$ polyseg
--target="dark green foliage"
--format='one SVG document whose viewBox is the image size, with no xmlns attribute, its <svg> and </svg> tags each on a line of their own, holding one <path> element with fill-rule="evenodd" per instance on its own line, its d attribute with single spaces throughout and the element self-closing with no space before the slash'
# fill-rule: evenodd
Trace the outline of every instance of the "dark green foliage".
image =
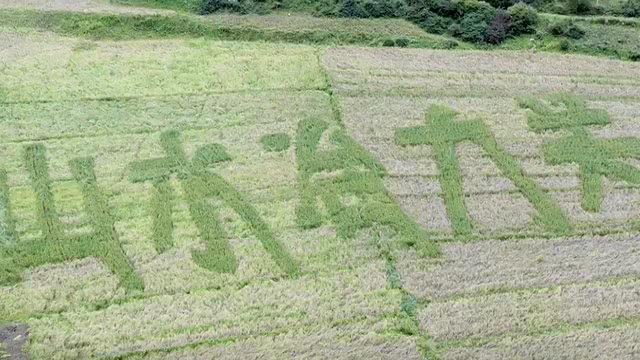
<svg viewBox="0 0 640 360">
<path fill-rule="evenodd" d="M 254 13 L 261 14 L 266 14 L 272 9 L 265 1 L 241 0 L 203 0 L 201 7 L 200 12 L 203 15 L 211 14 L 219 12 L 226 12 L 244 14 Z"/>
<path fill-rule="evenodd" d="M 369 16 L 364 9 L 360 3 L 356 0 L 343 0 L 340 7 L 339 15 L 343 17 L 360 18 L 365 18 Z"/>
<path fill-rule="evenodd" d="M 104 263 L 120 280 L 120 285 L 129 291 L 136 290 L 143 290 L 144 286 L 142 279 L 135 273 L 119 242 L 113 217 L 108 207 L 107 201 L 98 187 L 92 158 L 75 159 L 69 163 L 74 179 L 81 187 L 85 211 L 92 229 L 92 233 L 71 237 L 64 234 L 56 209 L 55 201 L 52 193 L 44 145 L 39 144 L 25 146 L 24 159 L 36 198 L 37 220 L 42 233 L 38 240 L 24 241 L 15 241 L 9 246 L 0 248 L 0 284 L 10 284 L 20 281 L 22 271 L 29 268 L 46 264 L 59 263 L 75 259 L 94 257 Z"/>
<path fill-rule="evenodd" d="M 298 180 L 300 203 L 296 211 L 298 227 L 305 229 L 319 227 L 324 221 L 318 202 L 322 201 L 336 229 L 338 236 L 347 239 L 353 238 L 360 229 L 369 228 L 377 224 L 387 226 L 393 230 L 404 243 L 411 245 L 418 244 L 424 256 L 437 256 L 440 252 L 436 244 L 428 240 L 427 234 L 411 219 L 405 215 L 398 204 L 386 190 L 382 180 L 385 172 L 381 164 L 377 161 L 341 129 L 329 129 L 329 124 L 323 121 L 310 119 L 301 121 L 298 126 L 296 146 L 296 155 L 298 167 Z M 329 139 L 334 148 L 330 150 L 320 150 L 319 145 L 322 134 L 329 130 Z M 315 177 L 324 173 L 331 173 L 330 176 Z"/>
<path fill-rule="evenodd" d="M 516 0 L 487 0 L 487 4 L 488 3 L 497 9 L 506 9 L 519 2 Z"/>
<path fill-rule="evenodd" d="M 447 107 L 435 105 L 430 108 L 426 116 L 426 126 L 398 129 L 395 133 L 395 143 L 402 146 L 421 145 L 431 145 L 439 171 L 439 178 L 448 215 L 455 235 L 464 236 L 471 234 L 473 228 L 464 203 L 464 197 L 462 185 L 462 178 L 455 148 L 458 143 L 465 141 L 471 141 L 481 146 L 505 176 L 510 179 L 535 208 L 538 213 L 536 220 L 544 226 L 549 232 L 560 234 L 568 232 L 572 227 L 558 206 L 539 186 L 536 182 L 525 176 L 520 164 L 508 153 L 501 148 L 486 125 L 480 120 L 462 121 L 453 121 L 457 113 Z"/>
<path fill-rule="evenodd" d="M 539 21 L 537 12 L 531 7 L 523 3 L 518 3 L 508 8 L 508 13 L 510 16 L 512 21 L 511 32 L 513 35 L 517 35 L 535 32 L 535 28 Z"/>
<path fill-rule="evenodd" d="M 593 6 L 590 0 L 567 0 L 566 10 L 571 14 L 583 15 L 586 14 L 592 14 L 593 10 Z"/>
<path fill-rule="evenodd" d="M 559 46 L 561 51 L 569 51 L 571 48 L 571 44 L 569 40 L 567 39 L 561 39 Z"/>
<path fill-rule="evenodd" d="M 573 39 L 578 39 L 582 38 L 585 34 L 585 30 L 569 20 L 563 20 L 565 21 L 556 22 L 550 25 L 547 31 L 553 35 L 567 37 Z"/>
<path fill-rule="evenodd" d="M 485 41 L 491 44 L 499 44 L 511 35 L 512 20 L 508 13 L 501 9 L 496 12 L 496 15 L 489 26 L 486 33 L 485 37 Z"/>
<path fill-rule="evenodd" d="M 15 227 L 14 220 L 12 215 L 8 182 L 7 174 L 4 170 L 0 170 L 0 246 L 13 242 L 15 238 Z"/>
<path fill-rule="evenodd" d="M 463 17 L 460 23 L 460 36 L 463 40 L 475 43 L 480 43 L 485 41 L 485 36 L 489 27 L 489 21 L 484 14 L 480 13 L 473 12 L 468 14 Z"/>
<path fill-rule="evenodd" d="M 621 12 L 624 16 L 629 17 L 640 17 L 640 0 L 626 0 L 621 7 Z"/>
<path fill-rule="evenodd" d="M 487 23 L 491 21 L 495 15 L 496 9 L 489 4 L 483 1 L 473 0 L 463 0 L 456 2 L 457 16 L 464 17 L 468 15 L 475 14 L 474 16 L 477 16 Z"/>
<path fill-rule="evenodd" d="M 399 38 L 395 40 L 395 45 L 398 47 L 405 47 L 409 46 L 410 42 L 410 40 L 405 38 Z"/>
<path fill-rule="evenodd" d="M 363 0 L 362 5 L 365 12 L 366 16 L 370 17 L 379 18 L 385 17 L 390 18 L 402 18 L 407 15 L 408 9 L 406 2 L 403 0 Z M 349 0 L 342 0 L 347 1 Z"/>
<path fill-rule="evenodd" d="M 135 182 L 151 181 L 155 187 L 151 210 L 154 221 L 153 239 L 157 250 L 162 252 L 173 246 L 173 233 L 171 200 L 173 191 L 168 182 L 173 174 L 181 181 L 189 206 L 190 213 L 206 246 L 206 250 L 192 250 L 193 261 L 207 270 L 225 273 L 234 273 L 238 266 L 236 257 L 228 241 L 228 237 L 221 223 L 218 211 L 208 201 L 212 199 L 220 199 L 227 206 L 234 210 L 249 227 L 279 267 L 290 276 L 296 276 L 300 271 L 297 263 L 280 243 L 275 239 L 268 226 L 261 218 L 255 209 L 244 199 L 240 193 L 221 177 L 207 170 L 211 166 L 231 159 L 224 148 L 217 144 L 211 144 L 200 147 L 190 162 L 187 158 L 177 131 L 168 131 L 161 134 L 160 143 L 167 157 L 135 162 L 131 164 L 130 181 Z"/>
<path fill-rule="evenodd" d="M 278 133 L 276 134 L 272 134 L 263 136 L 260 140 L 262 144 L 264 149 L 269 152 L 278 152 L 286 150 L 290 147 L 290 139 L 288 135 L 283 133 Z"/>
<path fill-rule="evenodd" d="M 453 20 L 449 19 L 427 10 L 424 13 L 422 19 L 417 24 L 427 31 L 432 33 L 441 34 L 445 33 L 451 24 L 452 24 Z"/>
<path fill-rule="evenodd" d="M 622 180 L 634 184 L 640 184 L 640 170 L 617 159 L 632 158 L 640 158 L 640 140 L 635 138 L 601 139 L 594 138 L 584 127 L 592 125 L 606 125 L 610 122 L 608 113 L 604 110 L 588 108 L 586 102 L 582 99 L 570 94 L 557 94 L 548 98 L 548 104 L 533 98 L 525 98 L 518 100 L 521 107 L 530 110 L 528 114 L 528 125 L 536 132 L 560 130 L 569 130 L 571 135 L 546 143 L 543 148 L 545 161 L 551 164 L 561 164 L 574 163 L 579 165 L 582 195 L 582 206 L 585 210 L 595 212 L 600 210 L 602 199 L 602 177 L 606 176 L 618 180 Z"/>
</svg>

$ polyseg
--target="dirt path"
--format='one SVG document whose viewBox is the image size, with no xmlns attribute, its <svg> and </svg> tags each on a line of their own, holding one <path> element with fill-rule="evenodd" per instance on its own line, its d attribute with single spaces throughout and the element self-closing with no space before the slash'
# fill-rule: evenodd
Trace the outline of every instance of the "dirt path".
<svg viewBox="0 0 640 360">
<path fill-rule="evenodd" d="M 26 343 L 28 335 L 28 330 L 26 326 L 22 324 L 10 324 L 12 325 L 0 326 L 0 358 L 4 359 L 4 355 L 9 355 L 9 359 L 18 360 L 26 359 L 25 355 L 22 352 L 22 346 Z"/>
<path fill-rule="evenodd" d="M 173 13 L 173 11 L 152 9 L 112 5 L 106 0 L 0 0 L 0 9 L 30 9 L 56 11 L 94 12 L 107 13 L 149 14 L 164 14 Z"/>
</svg>

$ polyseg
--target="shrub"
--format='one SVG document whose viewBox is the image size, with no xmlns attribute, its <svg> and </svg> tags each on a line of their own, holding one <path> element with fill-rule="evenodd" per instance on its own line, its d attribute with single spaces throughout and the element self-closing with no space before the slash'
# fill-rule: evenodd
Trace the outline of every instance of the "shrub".
<svg viewBox="0 0 640 360">
<path fill-rule="evenodd" d="M 461 32 L 460 36 L 463 40 L 478 43 L 484 42 L 487 31 L 491 20 L 487 21 L 485 14 L 478 12 L 473 12 L 465 15 L 460 23 L 461 28 Z"/>
<path fill-rule="evenodd" d="M 209 14 L 221 11 L 238 11 L 240 8 L 240 2 L 237 0 L 204 0 L 202 4 L 201 13 L 204 14 Z"/>
<path fill-rule="evenodd" d="M 506 9 L 517 3 L 517 0 L 487 0 L 488 3 L 494 7 L 500 9 Z"/>
<path fill-rule="evenodd" d="M 426 12 L 423 19 L 417 22 L 419 26 L 420 26 L 428 32 L 440 34 L 445 33 L 451 24 L 452 20 L 441 16 L 427 10 L 427 14 Z"/>
<path fill-rule="evenodd" d="M 481 15 L 485 22 L 489 23 L 495 15 L 496 9 L 489 4 L 483 1 L 471 0 L 462 0 L 455 3 L 457 9 L 458 17 L 463 17 L 469 14 L 474 13 Z"/>
<path fill-rule="evenodd" d="M 425 2 L 427 9 L 435 13 L 440 16 L 451 18 L 457 18 L 463 16 L 460 12 L 461 5 L 458 1 L 444 0 L 430 0 L 427 2 Z"/>
<path fill-rule="evenodd" d="M 398 47 L 408 47 L 410 43 L 410 40 L 406 38 L 399 38 L 395 40 L 395 45 Z"/>
<path fill-rule="evenodd" d="M 204 15 L 223 11 L 244 14 L 252 13 L 263 14 L 268 13 L 270 10 L 265 2 L 255 2 L 252 0 L 204 0 L 200 12 Z"/>
<path fill-rule="evenodd" d="M 568 0 L 567 3 L 567 11 L 572 14 L 588 14 L 592 13 L 593 9 L 593 7 L 590 0 Z"/>
<path fill-rule="evenodd" d="M 461 24 L 457 23 L 453 23 L 449 26 L 448 30 L 449 34 L 455 37 L 460 37 L 463 31 Z"/>
<path fill-rule="evenodd" d="M 339 16 L 339 8 L 337 2 L 334 0 L 321 0 L 316 3 L 315 8 L 313 15 L 317 16 L 330 17 L 334 17 Z"/>
<path fill-rule="evenodd" d="M 496 14 L 494 18 L 487 29 L 485 36 L 485 41 L 492 44 L 498 44 L 502 42 L 510 35 L 512 26 L 512 20 L 510 15 L 504 10 L 501 9 L 496 12 Z"/>
<path fill-rule="evenodd" d="M 460 44 L 456 41 L 452 40 L 446 40 L 443 44 L 443 48 L 446 49 L 453 49 L 458 47 L 459 45 Z"/>
<path fill-rule="evenodd" d="M 536 11 L 530 6 L 523 3 L 519 3 L 512 6 L 508 9 L 508 15 L 510 15 L 512 22 L 512 33 L 515 35 L 530 33 L 535 32 L 535 27 L 538 22 L 538 15 Z"/>
<path fill-rule="evenodd" d="M 570 41 L 566 39 L 562 39 L 560 42 L 559 46 L 561 51 L 569 51 L 571 47 L 571 45 Z"/>
<path fill-rule="evenodd" d="M 365 8 L 369 12 L 370 16 L 375 17 L 393 17 L 404 18 L 407 14 L 409 10 L 405 1 L 403 0 L 368 0 L 365 4 Z"/>
<path fill-rule="evenodd" d="M 568 37 L 574 39 L 578 39 L 582 38 L 585 34 L 585 30 L 584 30 L 569 20 L 554 23 L 548 28 L 548 32 L 553 35 L 560 36 Z"/>
<path fill-rule="evenodd" d="M 627 0 L 622 6 L 622 14 L 627 17 L 640 17 L 640 0 Z"/>
<path fill-rule="evenodd" d="M 385 39 L 382 44 L 383 47 L 394 47 L 395 45 L 395 41 L 392 39 Z"/>
<path fill-rule="evenodd" d="M 343 17 L 358 18 L 365 18 L 369 16 L 365 11 L 363 7 L 355 0 L 344 0 L 341 5 L 339 15 Z"/>
</svg>

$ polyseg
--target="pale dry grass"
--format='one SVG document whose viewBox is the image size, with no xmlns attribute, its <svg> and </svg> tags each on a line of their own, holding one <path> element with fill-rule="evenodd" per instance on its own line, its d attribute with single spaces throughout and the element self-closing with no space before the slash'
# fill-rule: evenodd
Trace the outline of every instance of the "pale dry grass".
<svg viewBox="0 0 640 360">
<path fill-rule="evenodd" d="M 371 334 L 365 324 L 343 327 L 339 330 L 333 329 L 322 330 L 317 333 L 296 333 L 273 336 L 266 336 L 247 339 L 225 344 L 182 349 L 168 353 L 161 353 L 148 355 L 140 358 L 152 360 L 156 359 L 171 360 L 191 359 L 196 360 L 223 359 L 245 359 L 250 360 L 267 359 L 271 360 L 290 359 L 335 359 L 339 360 L 356 359 L 384 359 L 393 360 L 398 359 L 417 360 L 423 358 L 417 350 L 414 340 L 406 337 L 387 337 Z"/>
<path fill-rule="evenodd" d="M 386 290 L 385 265 L 381 260 L 349 272 L 321 278 L 303 277 L 299 279 L 256 283 L 237 289 L 233 288 L 187 294 L 164 295 L 118 305 L 91 312 L 68 312 L 63 315 L 65 327 L 55 326 L 60 320 L 57 315 L 30 320 L 33 343 L 29 349 L 30 355 L 36 358 L 48 358 L 56 354 L 66 354 L 78 357 L 91 356 L 110 356 L 132 352 L 180 346 L 215 338 L 219 339 L 254 336 L 269 332 L 321 331 L 333 324 L 357 323 L 364 319 L 372 331 L 380 331 L 387 326 L 384 318 L 398 309 L 401 296 L 399 291 Z"/>
<path fill-rule="evenodd" d="M 426 229 L 438 231 L 446 233 L 451 233 L 451 226 L 443 199 L 439 196 L 398 196 L 397 200 L 405 213 L 413 218 L 415 221 Z"/>
<path fill-rule="evenodd" d="M 470 337 L 487 337 L 518 333 L 530 333 L 538 331 L 550 330 L 566 325 L 576 325 L 610 319 L 635 318 L 640 317 L 640 285 L 637 281 L 615 285 L 599 284 L 574 286 L 546 289 L 534 292 L 514 292 L 432 303 L 419 314 L 420 323 L 432 337 L 441 340 L 452 340 Z"/>
<path fill-rule="evenodd" d="M 63 11 L 84 12 L 107 13 L 140 14 L 169 14 L 173 13 L 172 11 L 122 6 L 111 5 L 108 0 L 0 0 L 0 9 L 31 9 L 47 11 Z"/>
<path fill-rule="evenodd" d="M 636 236 L 616 237 L 610 236 L 546 240 L 536 240 L 486 241 L 470 243 L 458 243 L 442 244 L 443 258 L 440 262 L 418 258 L 414 251 L 404 251 L 398 254 L 398 269 L 402 277 L 405 287 L 419 298 L 426 299 L 441 299 L 456 295 L 461 295 L 501 289 L 521 289 L 533 287 L 542 287 L 599 280 L 620 276 L 632 275 L 640 273 L 640 244 Z"/>
<path fill-rule="evenodd" d="M 523 195 L 516 193 L 502 193 L 498 194 L 474 194 L 466 196 L 464 201 L 470 217 L 479 227 L 480 232 L 487 232 L 491 233 L 500 230 L 520 230 L 529 228 L 533 223 L 533 217 L 536 215 L 536 211 Z"/>
<path fill-rule="evenodd" d="M 512 360 L 555 359 L 578 360 L 633 360 L 640 357 L 640 352 L 636 346 L 640 341 L 640 330 L 636 327 L 628 327 L 624 326 L 619 328 L 601 329 L 585 329 L 567 333 L 553 334 L 535 337 L 508 338 L 503 341 L 492 342 L 478 348 L 455 348 L 450 350 L 442 357 L 446 360 Z"/>
</svg>

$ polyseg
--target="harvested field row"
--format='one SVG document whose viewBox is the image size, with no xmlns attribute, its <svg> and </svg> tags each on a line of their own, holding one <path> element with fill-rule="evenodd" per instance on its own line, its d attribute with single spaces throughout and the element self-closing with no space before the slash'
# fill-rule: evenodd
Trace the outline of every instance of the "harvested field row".
<svg viewBox="0 0 640 360">
<path fill-rule="evenodd" d="M 492 337 L 506 334 L 543 332 L 567 325 L 575 325 L 611 319 L 640 318 L 640 282 L 624 282 L 616 285 L 602 284 L 586 284 L 575 286 L 543 289 L 535 291 L 513 292 L 430 303 L 427 308 L 419 312 L 418 317 L 423 328 L 436 340 L 458 340 L 470 337 Z"/>
<path fill-rule="evenodd" d="M 149 14 L 172 13 L 168 11 L 153 9 L 111 5 L 108 0 L 75 0 L 71 1 L 67 0 L 2 0 L 0 3 L 0 9 L 32 9 L 44 11 L 64 11 L 85 12 L 108 13 L 139 14 Z"/>
<path fill-rule="evenodd" d="M 640 243 L 636 236 L 590 236 L 592 237 L 545 240 L 527 240 L 487 241 L 471 243 L 447 243 L 441 245 L 443 256 L 441 260 L 419 259 L 413 250 L 403 251 L 398 254 L 397 266 L 403 280 L 404 287 L 420 299 L 443 299 L 454 296 L 509 289 L 535 288 L 608 279 L 612 277 L 634 276 L 640 273 Z"/>
<path fill-rule="evenodd" d="M 609 79 L 628 79 L 640 75 L 640 70 L 632 63 L 582 56 L 571 56 L 555 54 L 501 52 L 497 51 L 489 52 L 466 51 L 458 52 L 436 51 L 424 51 L 409 49 L 377 49 L 355 48 L 337 48 L 328 50 L 323 61 L 329 70 L 364 70 L 368 69 L 385 70 L 390 72 L 407 71 L 423 71 L 427 69 L 432 72 L 479 73 L 528 74 L 534 76 L 547 76 L 560 75 L 605 77 Z"/>
<path fill-rule="evenodd" d="M 286 119 L 293 119 L 305 116 L 324 118 L 330 115 L 329 98 L 323 91 L 283 91 L 261 91 L 242 93 L 206 95 L 163 96 L 112 100 L 106 101 L 92 100 L 64 102 L 0 104 L 0 135 L 4 140 L 2 146 L 12 146 L 16 143 L 53 139 L 90 138 L 112 135 L 147 134 L 162 131 L 169 128 L 185 130 L 208 128 L 213 124 L 220 129 L 235 127 L 243 128 L 247 131 L 255 127 L 275 126 Z"/>
<path fill-rule="evenodd" d="M 636 327 L 621 326 L 607 329 L 592 329 L 588 328 L 568 333 L 553 334 L 534 337 L 524 336 L 515 338 L 509 337 L 501 341 L 490 342 L 480 347 L 470 348 L 454 348 L 449 350 L 444 354 L 443 359 L 448 360 L 523 360 L 546 359 L 587 360 L 630 360 L 637 359 L 640 355 L 637 345 L 640 341 L 640 330 Z"/>
<path fill-rule="evenodd" d="M 398 291 L 387 290 L 383 262 L 372 262 L 368 266 L 344 273 L 322 278 L 303 277 L 299 279 L 257 283 L 237 289 L 224 289 L 186 294 L 164 295 L 122 304 L 115 304 L 101 310 L 86 312 L 71 312 L 30 320 L 30 327 L 32 343 L 28 354 L 35 358 L 49 358 L 63 354 L 68 357 L 114 356 L 135 352 L 182 346 L 212 339 L 220 340 L 268 334 L 288 333 L 311 334 L 322 332 L 324 328 L 339 324 L 347 334 L 357 334 L 381 332 L 390 325 L 386 318 L 398 310 L 401 296 Z"/>
<path fill-rule="evenodd" d="M 214 42 L 202 40 L 129 41 L 121 42 L 85 42 L 63 38 L 55 42 L 36 34 L 28 36 L 5 55 L 0 52 L 0 59 L 5 65 L 0 71 L 0 81 L 2 88 L 0 102 L 27 102 L 130 97 L 256 90 L 295 89 L 318 89 L 326 86 L 314 47 L 292 45 L 283 47 L 264 43 Z M 4 56 L 11 57 L 14 52 L 23 52 L 25 56 L 5 62 Z"/>
<path fill-rule="evenodd" d="M 232 360 L 240 358 L 248 360 L 254 360 L 263 359 L 274 360 L 294 358 L 308 358 L 346 360 L 351 359 L 370 359 L 393 360 L 398 359 L 417 360 L 423 358 L 417 350 L 414 340 L 404 337 L 381 336 L 365 333 L 366 329 L 362 329 L 360 335 L 354 325 L 345 330 L 323 330 L 314 334 L 299 334 L 294 332 L 281 335 L 259 337 L 236 341 L 227 344 L 198 346 L 194 348 L 190 347 L 169 352 L 152 353 L 141 356 L 131 356 L 130 359 L 163 360 L 172 360 L 191 359 L 195 360 L 224 359 Z"/>
</svg>

